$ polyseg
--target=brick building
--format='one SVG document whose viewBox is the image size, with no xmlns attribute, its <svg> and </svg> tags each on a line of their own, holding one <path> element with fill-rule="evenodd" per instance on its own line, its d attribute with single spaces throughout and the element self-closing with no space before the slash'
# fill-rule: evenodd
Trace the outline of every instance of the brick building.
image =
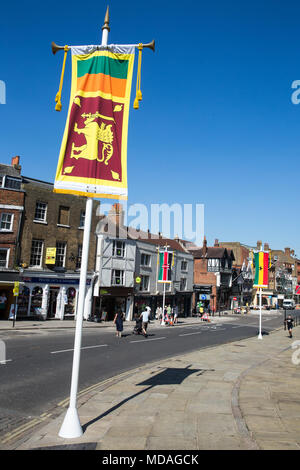
<svg viewBox="0 0 300 470">
<path fill-rule="evenodd" d="M 19 272 L 18 268 L 19 264 L 20 248 L 20 233 L 24 208 L 24 192 L 22 189 L 21 168 L 19 165 L 19 157 L 13 157 L 11 165 L 0 164 L 0 290 L 1 296 L 7 300 L 0 305 L 0 319 L 7 319 L 9 315 L 10 307 L 14 300 L 13 293 L 14 282 L 19 280 Z"/>
<path fill-rule="evenodd" d="M 22 230 L 20 258 L 21 271 L 20 276 L 24 286 L 19 299 L 18 316 L 29 316 L 39 313 L 45 318 L 74 318 L 76 310 L 79 286 L 83 233 L 85 214 L 86 198 L 73 195 L 59 194 L 53 192 L 53 184 L 23 176 L 22 185 L 25 196 L 24 206 L 25 214 Z M 96 210 L 99 203 L 94 201 L 89 254 L 87 280 L 87 293 L 85 310 L 90 312 L 92 301 L 92 285 L 94 277 L 96 241 L 95 235 L 96 221 Z"/>
<path fill-rule="evenodd" d="M 213 311 L 221 310 L 230 308 L 230 290 L 232 283 L 232 264 L 235 258 L 234 257 L 233 251 L 224 247 L 220 247 L 216 241 L 215 246 L 211 247 L 207 246 L 206 238 L 204 238 L 203 247 L 189 250 L 194 256 L 194 299 L 193 303 L 194 309 L 198 301 L 202 301 L 205 307 Z"/>
</svg>

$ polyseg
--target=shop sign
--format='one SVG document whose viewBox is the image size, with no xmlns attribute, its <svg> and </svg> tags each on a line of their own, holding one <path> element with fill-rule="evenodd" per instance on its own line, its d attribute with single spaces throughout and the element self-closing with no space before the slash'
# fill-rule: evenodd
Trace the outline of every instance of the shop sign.
<svg viewBox="0 0 300 470">
<path fill-rule="evenodd" d="M 135 280 L 137 284 L 140 284 L 141 282 L 141 277 L 138 276 L 138 278 L 137 276 Z"/>
<path fill-rule="evenodd" d="M 24 277 L 23 280 L 24 281 L 28 283 L 45 284 L 56 284 L 79 285 L 80 278 L 69 279 L 71 278 L 57 278 L 37 277 Z M 90 285 L 91 281 L 90 279 L 87 279 L 86 284 Z"/>
<path fill-rule="evenodd" d="M 56 256 L 56 247 L 51 247 L 46 249 L 46 264 L 55 264 Z"/>
</svg>

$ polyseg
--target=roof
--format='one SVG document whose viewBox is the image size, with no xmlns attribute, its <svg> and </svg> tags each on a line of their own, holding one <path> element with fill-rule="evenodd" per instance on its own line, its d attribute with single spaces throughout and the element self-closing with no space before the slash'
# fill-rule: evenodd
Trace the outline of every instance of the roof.
<svg viewBox="0 0 300 470">
<path fill-rule="evenodd" d="M 234 260 L 235 258 L 232 250 L 226 248 L 220 247 L 207 247 L 207 251 L 204 257 L 203 252 L 203 248 L 197 249 L 198 250 L 192 249 L 189 250 L 191 254 L 193 254 L 194 258 L 223 258 L 230 257 Z"/>
<path fill-rule="evenodd" d="M 4 164 L 0 164 L 0 176 L 4 176 L 5 175 L 21 179 L 20 171 L 13 166 Z"/>
</svg>

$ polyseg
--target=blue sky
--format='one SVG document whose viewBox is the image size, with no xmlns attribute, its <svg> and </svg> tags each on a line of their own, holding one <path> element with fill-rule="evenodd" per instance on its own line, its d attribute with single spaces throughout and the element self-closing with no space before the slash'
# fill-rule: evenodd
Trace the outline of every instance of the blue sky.
<svg viewBox="0 0 300 470">
<path fill-rule="evenodd" d="M 217 238 L 223 241 L 239 241 L 253 245 L 258 240 L 267 241 L 274 250 L 290 246 L 300 258 L 299 218 L 297 204 L 299 197 L 300 106 L 292 103 L 292 82 L 300 78 L 299 19 L 300 7 L 296 1 L 258 0 L 250 1 L 181 2 L 174 0 L 145 2 L 112 0 L 108 2 L 61 1 L 60 5 L 47 1 L 42 2 L 11 2 L 1 6 L 0 31 L 1 55 L 0 78 L 6 85 L 6 105 L 0 105 L 1 139 L 0 162 L 9 164 L 13 155 L 20 155 L 23 175 L 53 182 L 68 106 L 70 83 L 70 57 L 68 57 L 62 98 L 63 108 L 61 113 L 56 113 L 54 99 L 58 88 L 63 54 L 52 55 L 50 45 L 52 40 L 61 45 L 95 44 L 101 42 L 102 28 L 107 3 L 110 7 L 110 43 L 128 44 L 156 40 L 156 52 L 143 51 L 142 84 L 143 100 L 137 112 L 131 108 L 128 143 L 128 173 L 129 205 L 136 203 L 205 204 L 205 232 L 209 245 Z M 132 95 L 133 100 L 136 72 L 136 59 Z"/>
</svg>

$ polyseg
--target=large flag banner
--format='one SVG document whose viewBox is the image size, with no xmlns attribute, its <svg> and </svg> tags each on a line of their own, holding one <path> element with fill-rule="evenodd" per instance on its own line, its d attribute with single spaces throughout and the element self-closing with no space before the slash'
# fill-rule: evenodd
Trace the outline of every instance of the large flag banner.
<svg viewBox="0 0 300 470">
<path fill-rule="evenodd" d="M 269 254 L 270 253 L 261 251 L 254 253 L 255 275 L 255 277 L 253 286 L 259 288 L 268 287 L 268 278 L 269 258 Z"/>
<path fill-rule="evenodd" d="M 171 252 L 165 251 L 159 253 L 159 257 L 158 259 L 159 263 L 158 276 L 158 282 L 166 283 L 170 283 L 171 281 L 171 269 L 173 253 Z"/>
<path fill-rule="evenodd" d="M 127 199 L 127 139 L 130 97 L 135 47 L 131 46 L 124 46 L 111 45 L 107 46 L 71 46 L 72 58 L 72 79 L 70 101 L 67 120 L 60 152 L 54 186 L 54 192 L 75 194 L 89 197 L 123 199 Z"/>
</svg>

